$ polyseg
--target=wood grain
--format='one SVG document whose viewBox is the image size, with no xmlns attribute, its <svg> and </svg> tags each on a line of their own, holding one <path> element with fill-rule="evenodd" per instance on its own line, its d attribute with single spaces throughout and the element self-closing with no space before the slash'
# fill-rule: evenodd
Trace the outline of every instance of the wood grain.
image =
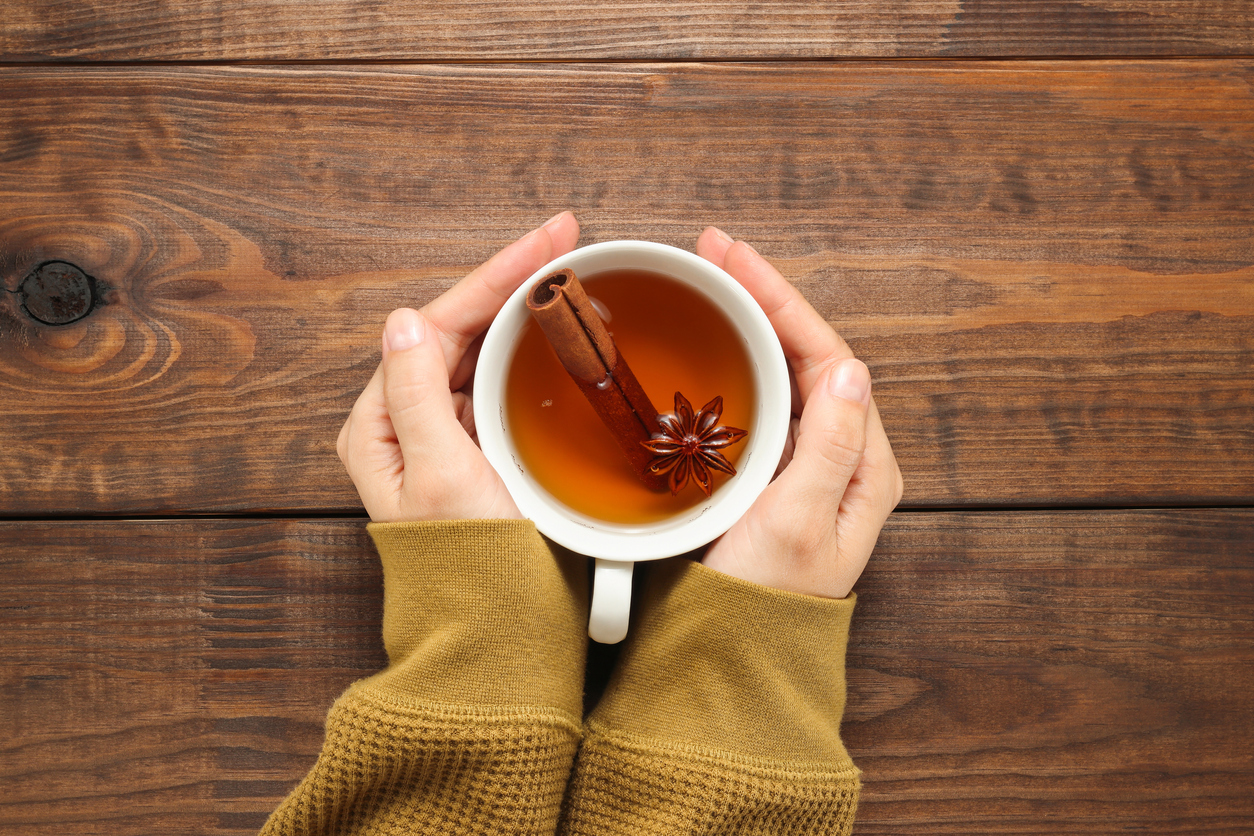
<svg viewBox="0 0 1254 836">
<path fill-rule="evenodd" d="M 896 515 L 857 588 L 859 599 L 850 654 L 850 702 L 842 737 L 864 773 L 865 789 L 859 812 L 859 834 L 988 834 L 1248 833 L 1254 810 L 1254 512 L 1201 510 L 1164 512 L 926 513 Z"/>
<path fill-rule="evenodd" d="M 391 307 L 426 302 L 502 245 L 563 207 L 579 212 L 586 242 L 639 237 L 690 248 L 706 222 L 755 242 L 872 365 L 880 408 L 906 475 L 908 505 L 1249 503 L 1254 492 L 1254 62 L 1232 60 L 1164 62 L 856 63 L 843 64 L 364 67 L 12 68 L 0 73 L 0 281 L 0 411 L 11 453 L 0 458 L 0 513 L 31 515 L 355 509 L 358 501 L 332 450 L 340 424 L 377 361 L 378 330 Z M 16 290 L 29 271 L 49 259 L 74 263 L 100 283 L 104 305 L 77 324 L 44 327 L 23 314 Z"/>
<path fill-rule="evenodd" d="M 0 705 L 0 831 L 23 834 L 252 833 L 305 769 L 321 743 L 323 719 L 333 699 L 350 682 L 384 667 L 380 643 L 381 581 L 378 563 L 361 521 L 232 521 L 0 525 L 0 573 L 4 577 Z"/>
<path fill-rule="evenodd" d="M 530 2 L 485 5 L 464 0 L 395 0 L 389 3 L 336 0 L 319 3 L 316 15 L 300 0 L 118 0 L 108 3 L 85 3 L 80 0 L 10 0 L 0 27 L 0 61 L 69 61 L 412 60 L 435 61 L 527 60 L 689 60 L 872 57 L 999 57 L 1248 55 L 1254 45 L 1254 22 L 1243 3 L 1224 0 L 901 0 L 890 2 L 644 2 L 559 5 Z"/>
<path fill-rule="evenodd" d="M 1136 512 L 924 512 L 893 515 L 862 582 L 850 655 L 850 700 L 843 737 L 865 775 L 859 834 L 1245 833 L 1254 811 L 1254 511 L 1177 510 Z M 0 705 L 0 830 L 30 836 L 38 834 L 253 833 L 267 813 L 313 762 L 326 709 L 345 684 L 385 664 L 378 644 L 380 585 L 376 560 L 358 519 L 0 523 Z"/>
</svg>

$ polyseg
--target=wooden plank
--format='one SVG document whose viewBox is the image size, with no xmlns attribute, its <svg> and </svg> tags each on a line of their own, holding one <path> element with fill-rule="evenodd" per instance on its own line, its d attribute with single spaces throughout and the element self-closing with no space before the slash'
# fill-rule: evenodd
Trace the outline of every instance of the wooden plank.
<svg viewBox="0 0 1254 836">
<path fill-rule="evenodd" d="M 857 590 L 860 598 L 852 638 L 849 706 L 843 738 L 865 775 L 859 834 L 1246 834 L 1254 814 L 1254 511 L 927 513 L 896 515 Z"/>
<path fill-rule="evenodd" d="M 47 833 L 252 833 L 305 769 L 321 744 L 323 719 L 332 701 L 349 682 L 382 668 L 386 661 L 380 647 L 381 581 L 377 558 L 359 521 L 207 521 L 195 522 L 0 524 L 0 573 L 5 578 L 0 735 L 0 829 L 30 836 Z"/>
<path fill-rule="evenodd" d="M 1019 0 L 899 0 L 889 3 L 812 2 L 640 2 L 559 6 L 534 2 L 488 5 L 460 0 L 411 0 L 369 5 L 346 0 L 319 3 L 316 16 L 300 0 L 186 0 L 157 3 L 147 0 L 120 0 L 106 4 L 58 0 L 10 0 L 0 27 L 0 61 L 379 60 L 468 61 L 497 60 L 687 60 L 872 57 L 992 57 L 1248 55 L 1254 45 L 1254 24 L 1244 3 L 1227 0 Z"/>
<path fill-rule="evenodd" d="M 0 72 L 0 281 L 0 413 L 11 453 L 0 459 L 0 513 L 23 515 L 353 509 L 358 502 L 332 451 L 340 423 L 377 362 L 378 330 L 391 307 L 426 302 L 510 239 L 564 207 L 580 213 L 586 242 L 639 237 L 690 248 L 706 222 L 756 242 L 874 368 L 878 403 L 906 475 L 907 505 L 1250 503 L 1254 485 L 1254 63 L 1245 60 L 1138 63 L 643 65 L 317 68 L 22 68 Z M 41 326 L 22 309 L 19 287 L 40 263 L 70 261 L 96 279 L 103 305 L 75 325 Z"/>
<path fill-rule="evenodd" d="M 1135 512 L 920 512 L 893 515 L 863 580 L 850 653 L 850 696 L 844 739 L 865 774 L 859 833 L 1100 834 L 1116 832 L 1238 834 L 1254 815 L 1254 510 L 1179 510 Z M 309 766 L 321 742 L 320 720 L 343 686 L 385 664 L 378 644 L 380 584 L 376 562 L 359 520 L 0 523 L 0 571 L 5 591 L 0 631 L 0 830 L 35 834 L 253 833 L 268 811 Z"/>
</svg>

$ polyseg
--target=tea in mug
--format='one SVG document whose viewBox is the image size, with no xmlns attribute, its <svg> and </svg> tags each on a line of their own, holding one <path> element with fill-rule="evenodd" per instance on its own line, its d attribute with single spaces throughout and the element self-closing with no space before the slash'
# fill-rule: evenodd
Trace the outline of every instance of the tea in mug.
<svg viewBox="0 0 1254 836">
<path fill-rule="evenodd" d="M 503 416 L 521 466 L 553 497 L 571 509 L 601 521 L 626 524 L 654 522 L 695 507 L 708 497 L 692 482 L 677 494 L 648 489 L 635 474 L 616 442 L 560 362 L 535 321 L 526 324 L 509 363 Z M 662 274 L 632 269 L 607 271 L 579 278 L 603 317 L 617 347 L 659 413 L 673 412 L 676 391 L 682 393 L 696 410 L 719 395 L 723 401 L 722 425 L 753 431 L 756 396 L 752 365 L 744 342 L 727 317 L 702 292 Z M 738 443 L 720 451 L 736 466 L 745 444 Z M 714 472 L 714 491 L 732 476 Z"/>
</svg>

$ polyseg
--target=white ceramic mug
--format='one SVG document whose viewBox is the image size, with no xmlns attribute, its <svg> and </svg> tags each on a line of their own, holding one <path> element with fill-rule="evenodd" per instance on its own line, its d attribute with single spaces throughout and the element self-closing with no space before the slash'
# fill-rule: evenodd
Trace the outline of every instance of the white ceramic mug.
<svg viewBox="0 0 1254 836">
<path fill-rule="evenodd" d="M 487 332 L 477 364 L 474 386 L 474 414 L 480 447 L 505 484 L 522 513 L 547 537 L 570 550 L 596 559 L 589 636 L 602 643 L 620 642 L 627 632 L 634 562 L 675 556 L 697 549 L 724 534 L 746 511 L 770 481 L 779 462 L 788 432 L 791 412 L 788 370 L 778 338 L 762 309 L 740 284 L 724 271 L 692 253 L 657 243 L 638 241 L 612 241 L 583 247 L 556 259 L 535 273 L 509 298 Z M 613 269 L 637 269 L 663 274 L 698 290 L 723 311 L 744 340 L 755 378 L 755 421 L 735 473 L 700 504 L 664 520 L 643 524 L 612 523 L 589 517 L 556 500 L 530 474 L 516 451 L 505 421 L 504 409 L 506 376 L 524 326 L 530 319 L 525 296 L 537 280 L 566 267 L 582 278 Z"/>
</svg>

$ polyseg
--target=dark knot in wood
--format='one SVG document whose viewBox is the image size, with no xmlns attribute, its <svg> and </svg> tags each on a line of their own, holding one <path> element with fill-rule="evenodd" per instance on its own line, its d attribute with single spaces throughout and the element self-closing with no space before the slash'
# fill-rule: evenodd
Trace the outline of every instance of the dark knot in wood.
<svg viewBox="0 0 1254 836">
<path fill-rule="evenodd" d="M 33 319 L 46 325 L 63 325 L 73 323 L 86 317 L 99 303 L 96 280 L 71 263 L 60 261 L 51 261 L 37 266 L 21 283 L 18 290 L 24 312 Z"/>
</svg>

